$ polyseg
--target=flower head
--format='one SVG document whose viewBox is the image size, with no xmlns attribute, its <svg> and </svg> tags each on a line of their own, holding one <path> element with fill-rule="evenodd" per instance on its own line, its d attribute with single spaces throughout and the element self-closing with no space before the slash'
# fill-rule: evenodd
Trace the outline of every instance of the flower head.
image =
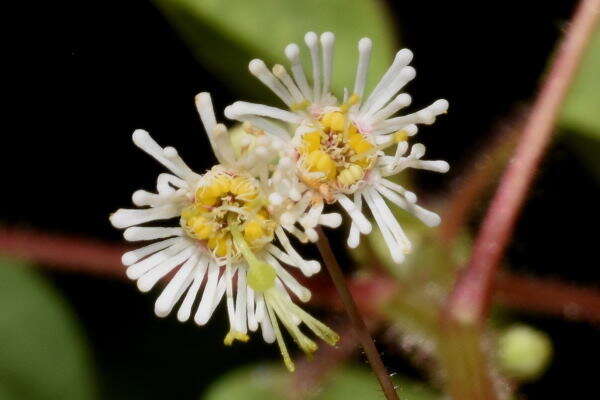
<svg viewBox="0 0 600 400">
<path fill-rule="evenodd" d="M 282 65 L 275 65 L 271 72 L 262 60 L 252 60 L 249 66 L 250 72 L 275 93 L 287 106 L 288 110 L 253 103 L 236 102 L 225 109 L 226 116 L 252 125 L 281 140 L 286 150 L 279 162 L 280 172 L 274 174 L 274 181 L 286 190 L 276 192 L 279 197 L 307 197 L 314 207 L 314 215 L 323 210 L 322 203 L 340 203 L 352 220 L 348 242 L 350 247 L 358 246 L 361 234 L 369 234 L 373 227 L 361 209 L 364 200 L 381 231 L 395 262 L 401 262 L 412 246 L 384 199 L 415 215 L 429 226 L 440 223 L 437 215 L 416 205 L 417 196 L 388 178 L 408 168 L 424 169 L 444 173 L 450 168 L 446 162 L 421 160 L 426 148 L 420 143 L 409 145 L 408 140 L 418 132 L 417 124 L 432 124 L 437 116 L 447 111 L 447 100 L 438 100 L 429 106 L 411 114 L 395 116 L 397 112 L 411 103 L 411 97 L 406 93 L 399 93 L 405 85 L 415 77 L 416 71 L 408 65 L 412 59 L 412 51 L 405 49 L 398 51 L 393 63 L 370 94 L 364 95 L 372 43 L 367 37 L 358 42 L 359 57 L 353 91 L 345 91 L 342 103 L 331 93 L 333 62 L 334 35 L 328 31 L 319 38 L 313 31 L 305 34 L 305 41 L 310 53 L 313 82 L 309 83 L 301 63 L 299 47 L 295 44 L 286 46 L 285 53 L 291 64 L 291 76 Z M 316 234 L 308 238 L 316 241 Z"/>
<path fill-rule="evenodd" d="M 171 171 L 158 176 L 156 193 L 140 190 L 133 193 L 133 202 L 139 209 L 120 209 L 110 216 L 110 221 L 116 228 L 126 228 L 124 235 L 128 241 L 154 241 L 152 243 L 124 254 L 122 260 L 129 278 L 137 281 L 138 288 L 145 292 L 151 290 L 159 281 L 174 272 L 155 303 L 155 313 L 161 317 L 167 316 L 180 301 L 177 317 L 181 321 L 188 321 L 198 300 L 193 319 L 199 325 L 206 324 L 224 296 L 230 324 L 224 343 L 230 346 L 235 340 L 248 341 L 248 331 L 256 331 L 260 325 L 264 340 L 270 342 L 277 340 L 286 364 L 290 370 L 293 366 L 278 326 L 279 318 L 303 350 L 310 353 L 316 350 L 316 344 L 299 330 L 301 321 L 318 336 L 333 345 L 337 340 L 337 335 L 294 304 L 289 292 L 305 303 L 312 294 L 284 268 L 281 263 L 300 269 L 307 277 L 319 271 L 318 261 L 304 260 L 293 248 L 279 220 L 293 211 L 283 202 L 271 204 L 273 188 L 269 178 L 272 161 L 278 157 L 281 147 L 277 140 L 262 140 L 262 131 L 250 130 L 245 144 L 236 151 L 232 145 L 230 135 L 224 125 L 216 123 L 210 97 L 206 92 L 196 98 L 200 115 L 215 154 L 221 163 L 201 175 L 191 170 L 172 147 L 160 147 L 146 131 L 138 130 L 133 133 L 133 142 Z M 177 226 L 167 227 L 141 226 L 148 222 L 177 219 Z M 276 237 L 283 249 L 273 243 Z M 302 217 L 305 207 L 297 213 Z"/>
</svg>

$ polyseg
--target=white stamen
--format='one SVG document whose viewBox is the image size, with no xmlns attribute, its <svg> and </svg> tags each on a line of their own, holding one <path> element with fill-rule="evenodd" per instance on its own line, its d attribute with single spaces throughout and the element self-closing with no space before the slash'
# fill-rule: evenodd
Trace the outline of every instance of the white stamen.
<svg viewBox="0 0 600 400">
<path fill-rule="evenodd" d="M 301 285 L 285 268 L 283 268 L 276 258 L 275 258 L 269 254 L 265 254 L 265 260 L 273 267 L 274 267 L 277 273 L 277 277 L 303 302 L 306 302 L 310 300 L 311 294 L 310 290 Z"/>
<path fill-rule="evenodd" d="M 123 254 L 121 260 L 124 266 L 128 266 L 133 264 L 145 257 L 152 254 L 169 247 L 177 243 L 183 242 L 186 240 L 179 237 L 167 239 L 158 242 L 152 243 L 143 247 L 127 252 Z"/>
<path fill-rule="evenodd" d="M 308 32 L 305 36 L 305 42 L 310 52 L 312 67 L 313 77 L 312 75 L 313 83 L 313 95 L 314 93 L 313 101 L 317 102 L 321 99 L 321 94 L 320 90 L 321 88 L 320 69 L 319 64 L 318 43 L 318 39 L 317 35 L 313 32 Z"/>
<path fill-rule="evenodd" d="M 148 132 L 140 129 L 134 131 L 132 137 L 134 144 L 151 156 L 179 177 L 185 179 L 187 171 L 182 169 L 175 163 L 164 155 L 163 149 L 157 142 L 153 140 Z"/>
<path fill-rule="evenodd" d="M 414 68 L 406 65 L 400 72 L 389 84 L 389 85 L 381 89 L 377 98 L 373 100 L 370 106 L 364 113 L 370 115 L 375 113 L 383 107 L 390 99 L 393 96 L 400 90 L 410 81 L 416 76 L 416 72 Z"/>
<path fill-rule="evenodd" d="M 281 109 L 260 104 L 246 102 L 238 101 L 225 108 L 225 115 L 230 119 L 238 119 L 247 115 L 252 116 L 262 116 L 277 119 L 287 123 L 298 124 L 302 121 L 301 117 L 293 113 Z"/>
<path fill-rule="evenodd" d="M 395 97 L 392 101 L 375 113 L 374 113 L 370 119 L 372 124 L 375 124 L 388 118 L 394 114 L 401 109 L 407 106 L 411 103 L 411 96 L 405 93 L 401 93 Z"/>
<path fill-rule="evenodd" d="M 117 228 L 125 228 L 136 225 L 142 224 L 146 222 L 157 220 L 162 220 L 172 218 L 178 215 L 180 211 L 180 207 L 170 204 L 162 206 L 148 209 L 120 209 L 111 215 L 109 219 L 113 226 Z"/>
<path fill-rule="evenodd" d="M 355 83 L 353 93 L 357 95 L 362 98 L 366 84 L 369 66 L 372 47 L 372 42 L 369 38 L 365 38 L 360 39 L 358 43 L 359 59 L 356 72 Z"/>
<path fill-rule="evenodd" d="M 288 90 L 291 94 L 295 103 L 299 103 L 303 101 L 304 97 L 300 90 L 282 65 L 277 64 L 273 68 L 273 73 L 276 77 L 282 81 Z"/>
<path fill-rule="evenodd" d="M 129 279 L 135 280 L 139 278 L 148 271 L 154 268 L 161 263 L 173 257 L 174 257 L 185 249 L 193 246 L 189 240 L 182 239 L 180 240 L 170 247 L 160 251 L 136 263 L 131 265 L 127 268 L 126 273 Z"/>
<path fill-rule="evenodd" d="M 244 267 L 239 267 L 241 268 L 237 268 L 237 291 L 236 296 L 235 319 L 235 330 L 243 334 L 247 333 L 247 304 L 246 306 L 247 294 L 246 273 Z"/>
<path fill-rule="evenodd" d="M 368 110 L 373 102 L 378 98 L 382 90 L 388 87 L 392 81 L 396 78 L 401 69 L 408 65 L 412 59 L 413 55 L 411 51 L 407 49 L 401 49 L 396 55 L 394 61 L 366 100 L 361 107 L 360 111 L 362 112 Z"/>
<path fill-rule="evenodd" d="M 446 112 L 448 107 L 448 103 L 446 100 L 440 99 L 429 106 L 415 113 L 386 120 L 380 123 L 377 127 L 385 131 L 392 131 L 404 128 L 406 125 L 413 124 L 432 124 L 435 120 L 437 116 Z"/>
<path fill-rule="evenodd" d="M 330 90 L 332 70 L 333 58 L 333 50 L 335 41 L 335 37 L 333 33 L 329 32 L 324 32 L 320 38 L 322 50 L 323 72 L 323 85 L 322 96 L 326 95 Z"/>
<path fill-rule="evenodd" d="M 209 265 L 207 282 L 206 283 L 203 294 L 195 314 L 194 317 L 194 322 L 199 325 L 203 325 L 207 323 L 212 314 L 212 307 L 216 292 L 219 274 L 219 268 L 214 265 L 214 262 L 211 261 L 211 265 Z"/>
<path fill-rule="evenodd" d="M 177 318 L 180 322 L 184 322 L 188 320 L 190 316 L 192 307 L 196 299 L 198 292 L 203 281 L 206 270 L 210 271 L 214 267 L 209 260 L 203 260 L 207 263 L 205 267 L 201 268 L 196 268 L 193 273 L 193 280 L 191 285 L 186 294 L 177 314 Z"/>
<path fill-rule="evenodd" d="M 248 286 L 247 289 L 247 300 L 246 304 L 247 306 L 247 310 L 248 326 L 249 330 L 253 332 L 257 330 L 258 326 L 258 321 L 256 317 L 255 308 L 255 293 L 252 288 Z"/>
<path fill-rule="evenodd" d="M 386 179 L 380 179 L 379 184 L 384 186 L 397 192 L 406 198 L 409 202 L 414 203 L 417 201 L 417 197 L 415 193 L 412 192 L 407 190 L 403 187 L 401 185 L 397 184 L 396 183 Z"/>
<path fill-rule="evenodd" d="M 357 248 L 360 243 L 360 233 L 358 225 L 352 221 L 349 234 L 347 241 L 348 246 L 351 248 Z M 362 210 L 362 194 L 359 192 L 354 192 L 354 205 L 357 210 Z"/>
<path fill-rule="evenodd" d="M 123 234 L 124 238 L 129 241 L 142 241 L 159 239 L 166 238 L 174 236 L 183 236 L 184 233 L 182 228 L 178 228 L 154 227 L 139 227 L 131 227 L 125 230 Z"/>
<path fill-rule="evenodd" d="M 404 259 L 404 248 L 400 247 L 402 243 L 395 240 L 394 236 L 390 230 L 385 218 L 380 212 L 380 211 L 371 199 L 369 191 L 364 191 L 364 197 L 368 204 L 372 214 L 375 219 L 377 224 L 379 227 L 385 242 L 390 252 L 392 258 L 395 263 L 401 263 Z"/>
<path fill-rule="evenodd" d="M 297 84 L 306 99 L 312 99 L 312 91 L 309 85 L 303 68 L 300 62 L 299 54 L 300 50 L 296 44 L 293 43 L 288 45 L 285 49 L 286 57 L 290 60 L 292 73 Z"/>
<path fill-rule="evenodd" d="M 342 222 L 342 218 L 340 214 L 338 213 L 330 213 L 326 214 L 322 214 L 319 216 L 318 223 L 321 225 L 332 228 L 336 228 L 340 226 Z"/>
<path fill-rule="evenodd" d="M 143 274 L 137 281 L 137 287 L 142 292 L 147 292 L 152 289 L 157 282 L 176 267 L 187 261 L 195 250 L 193 247 L 188 247 L 180 253 L 162 262 L 158 265 Z"/>
<path fill-rule="evenodd" d="M 173 278 L 168 283 L 155 303 L 155 314 L 159 317 L 164 317 L 168 315 L 182 295 L 192 282 L 194 275 L 193 273 L 195 268 L 200 269 L 203 276 L 207 264 L 205 262 L 199 261 L 199 254 L 195 254 L 187 260 L 187 262 L 182 265 Z"/>
<path fill-rule="evenodd" d="M 294 102 L 289 92 L 285 87 L 270 71 L 262 60 L 258 59 L 252 59 L 249 64 L 249 71 L 278 96 L 288 107 L 292 106 Z"/>
<path fill-rule="evenodd" d="M 349 198 L 342 194 L 339 194 L 337 197 L 339 204 L 344 208 L 358 228 L 361 233 L 366 235 L 370 233 L 372 229 L 371 223 L 367 219 L 361 211 L 357 209 L 354 203 Z"/>
</svg>

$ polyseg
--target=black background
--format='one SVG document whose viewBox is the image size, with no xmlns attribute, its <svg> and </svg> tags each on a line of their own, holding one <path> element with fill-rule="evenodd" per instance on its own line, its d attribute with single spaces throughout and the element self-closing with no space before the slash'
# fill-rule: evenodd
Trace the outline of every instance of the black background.
<svg viewBox="0 0 600 400">
<path fill-rule="evenodd" d="M 193 96 L 200 91 L 211 91 L 217 111 L 236 99 L 234 92 L 199 65 L 160 12 L 149 2 L 133 0 L 118 2 L 72 3 L 63 19 L 72 30 L 64 54 L 64 65 L 55 76 L 41 75 L 52 90 L 31 90 L 28 118 L 16 134 L 3 135 L 5 150 L 5 185 L 13 195 L 2 196 L 0 211 L 3 224 L 78 235 L 117 242 L 122 239 L 106 220 L 110 212 L 129 204 L 131 192 L 141 187 L 152 188 L 159 166 L 131 144 L 130 135 L 135 128 L 147 128 L 160 143 L 175 146 L 194 169 L 200 171 L 211 166 L 214 161 L 193 104 Z M 450 112 L 434 126 L 419 133 L 432 159 L 443 158 L 450 162 L 454 169 L 447 175 L 418 174 L 419 191 L 444 195 L 462 166 L 476 155 L 492 131 L 502 127 L 509 116 L 532 99 L 548 58 L 572 11 L 574 2 L 444 2 L 388 1 L 391 14 L 400 27 L 402 45 L 413 49 L 418 77 L 408 89 L 418 105 L 443 96 L 451 102 Z M 230 349 L 220 345 L 226 322 L 219 312 L 208 330 L 177 323 L 174 318 L 158 319 L 152 314 L 154 295 L 140 295 L 133 284 L 48 272 L 55 285 L 63 292 L 81 320 L 93 352 L 102 399 L 195 398 L 221 374 L 234 367 L 260 359 L 277 359 L 277 350 L 259 342 Z M 513 269 L 587 285 L 598 284 L 598 264 L 595 249 L 597 234 L 588 234 L 585 213 L 597 206 L 597 183 L 564 141 L 556 140 L 546 158 L 509 249 L 508 260 Z M 557 352 L 551 368 L 540 381 L 525 386 L 523 392 L 532 399 L 590 397 L 600 392 L 597 385 L 598 333 L 591 325 L 523 314 L 525 320 L 551 334 Z M 385 349 L 388 368 L 416 375 L 404 360 Z"/>
</svg>

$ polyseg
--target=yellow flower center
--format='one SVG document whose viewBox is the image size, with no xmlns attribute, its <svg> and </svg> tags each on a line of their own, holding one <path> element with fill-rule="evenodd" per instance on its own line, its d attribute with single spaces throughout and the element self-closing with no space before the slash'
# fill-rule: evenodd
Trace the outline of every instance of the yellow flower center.
<svg viewBox="0 0 600 400">
<path fill-rule="evenodd" d="M 347 117 L 346 113 L 350 106 L 358 101 L 358 97 L 353 94 L 348 103 L 341 106 L 338 110 L 322 114 L 318 119 L 318 123 L 314 130 L 303 134 L 298 150 L 300 155 L 300 161 L 303 172 L 301 177 L 306 184 L 323 192 L 323 184 L 334 190 L 344 190 L 363 179 L 367 171 L 373 166 L 377 149 L 375 145 L 370 142 Z"/>
<path fill-rule="evenodd" d="M 272 240 L 275 224 L 269 217 L 264 200 L 260 195 L 257 185 L 253 178 L 230 171 L 219 169 L 214 169 L 208 173 L 200 186 L 195 193 L 194 202 L 182 210 L 181 219 L 181 224 L 189 236 L 200 241 L 213 252 L 216 257 L 237 258 L 240 254 L 240 250 L 233 240 L 231 230 L 234 227 L 242 232 L 243 238 L 253 251 L 261 248 Z"/>
</svg>

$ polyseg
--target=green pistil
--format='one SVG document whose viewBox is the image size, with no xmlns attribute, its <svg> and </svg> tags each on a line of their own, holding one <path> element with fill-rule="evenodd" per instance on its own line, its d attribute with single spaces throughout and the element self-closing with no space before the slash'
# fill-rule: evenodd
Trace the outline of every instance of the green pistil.
<svg viewBox="0 0 600 400">
<path fill-rule="evenodd" d="M 276 273 L 275 269 L 267 263 L 259 259 L 254 253 L 242 235 L 240 226 L 237 224 L 230 224 L 230 231 L 234 242 L 249 266 L 247 277 L 248 286 L 252 288 L 255 291 L 261 293 L 275 286 Z"/>
</svg>

